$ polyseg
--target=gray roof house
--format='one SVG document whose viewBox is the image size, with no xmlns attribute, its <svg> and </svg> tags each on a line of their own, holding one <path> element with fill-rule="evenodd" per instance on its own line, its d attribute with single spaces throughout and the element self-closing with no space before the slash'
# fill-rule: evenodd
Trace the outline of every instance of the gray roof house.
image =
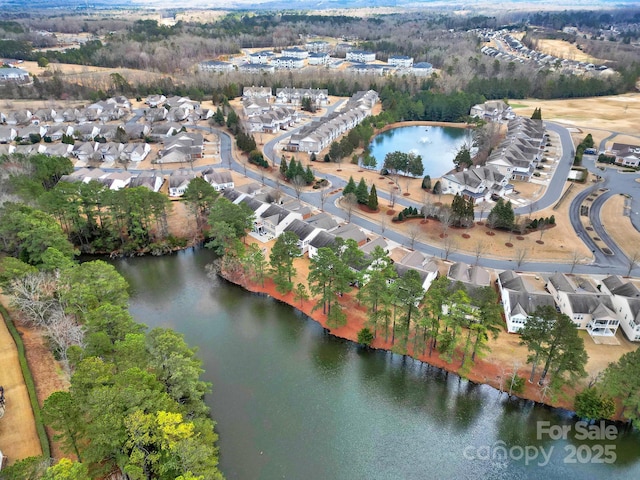
<svg viewBox="0 0 640 480">
<path fill-rule="evenodd" d="M 507 327 L 508 333 L 517 333 L 526 323 L 529 317 L 533 315 L 537 308 L 543 306 L 556 306 L 553 298 L 549 293 L 536 290 L 518 274 L 511 270 L 500 273 L 498 277 L 498 283 L 501 295 Z"/>
</svg>

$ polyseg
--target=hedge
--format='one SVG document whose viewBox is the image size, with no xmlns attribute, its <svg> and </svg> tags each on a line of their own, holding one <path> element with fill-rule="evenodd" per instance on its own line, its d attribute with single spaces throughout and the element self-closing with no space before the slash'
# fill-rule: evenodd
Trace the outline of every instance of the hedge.
<svg viewBox="0 0 640 480">
<path fill-rule="evenodd" d="M 25 356 L 25 348 L 19 333 L 12 320 L 7 310 L 0 304 L 0 313 L 4 318 L 8 329 L 13 338 L 17 348 L 19 361 L 22 372 L 29 396 L 34 416 L 36 426 L 36 430 L 39 438 L 44 458 L 50 458 L 51 454 L 49 441 L 42 418 L 42 413 L 38 401 L 36 393 L 35 384 Z"/>
</svg>

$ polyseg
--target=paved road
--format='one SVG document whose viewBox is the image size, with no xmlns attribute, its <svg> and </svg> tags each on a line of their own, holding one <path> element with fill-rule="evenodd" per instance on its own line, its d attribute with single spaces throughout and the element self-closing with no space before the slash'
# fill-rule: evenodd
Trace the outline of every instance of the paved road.
<svg viewBox="0 0 640 480">
<path fill-rule="evenodd" d="M 579 194 L 570 205 L 570 219 L 577 233 L 594 253 L 595 261 L 588 265 L 559 264 L 555 262 L 542 262 L 527 258 L 519 266 L 514 259 L 503 260 L 487 258 L 480 258 L 478 263 L 486 267 L 502 270 L 511 269 L 535 272 L 567 272 L 599 274 L 627 274 L 629 263 L 625 256 L 606 233 L 599 220 L 599 214 L 602 204 L 611 196 L 617 193 L 627 193 L 639 190 L 640 184 L 635 182 L 636 175 L 627 175 L 618 173 L 612 169 L 608 169 L 603 172 L 598 170 L 593 159 L 586 156 L 585 166 L 591 171 L 602 176 L 604 181 Z M 515 209 L 516 214 L 527 214 L 550 207 L 557 202 L 560 197 L 573 162 L 574 148 L 570 134 L 563 126 L 545 121 L 546 128 L 559 134 L 562 151 L 561 158 L 543 196 L 533 203 L 532 207 L 526 206 Z M 251 169 L 247 169 L 233 157 L 231 150 L 233 140 L 228 133 L 220 129 L 201 126 L 190 126 L 207 132 L 216 131 L 220 139 L 221 164 L 212 166 L 216 168 L 227 167 L 271 187 L 279 188 L 288 195 L 295 197 L 295 191 L 287 185 L 276 182 Z M 579 216 L 579 206 L 591 191 L 600 188 L 611 189 L 595 202 L 590 210 L 592 224 L 595 232 L 615 255 L 605 255 L 589 237 L 588 233 L 581 224 Z M 399 244 L 411 247 L 412 243 L 409 237 L 353 214 L 351 222 Z M 475 255 L 465 254 L 452 251 L 447 255 L 444 250 L 438 247 L 415 241 L 412 247 L 426 254 L 455 261 L 462 261 L 472 264 L 476 263 Z M 346 220 L 346 212 L 336 205 L 342 194 L 338 191 L 325 199 L 324 210 L 337 217 Z M 264 147 L 265 157 L 273 163 L 278 163 L 280 159 L 275 158 L 274 149 L 276 144 L 296 132 L 303 127 L 299 127 L 269 141 Z M 321 205 L 321 194 L 318 190 L 301 193 L 301 200 L 317 207 Z M 346 185 L 346 181 L 332 174 L 323 175 L 331 184 L 330 190 L 338 190 Z M 640 192 L 632 204 L 632 219 L 640 223 Z M 408 206 L 421 207 L 421 203 L 402 197 L 396 197 L 396 205 L 401 208 Z M 339 107 L 344 101 L 340 101 L 328 108 L 327 114 Z M 387 192 L 379 192 L 379 197 L 389 201 Z M 210 166 L 196 167 L 196 171 L 212 167 Z M 173 170 L 163 170 L 163 173 L 169 173 Z M 134 173 L 139 171 L 129 170 Z"/>
</svg>

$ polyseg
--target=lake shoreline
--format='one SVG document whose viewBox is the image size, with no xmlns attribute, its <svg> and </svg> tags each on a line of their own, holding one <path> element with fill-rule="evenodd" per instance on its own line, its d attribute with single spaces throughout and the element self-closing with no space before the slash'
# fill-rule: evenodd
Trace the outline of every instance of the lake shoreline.
<svg viewBox="0 0 640 480">
<path fill-rule="evenodd" d="M 289 305 L 318 323 L 331 335 L 357 344 L 357 333 L 364 325 L 364 307 L 360 308 L 350 304 L 349 308 L 345 308 L 347 319 L 346 325 L 338 327 L 332 327 L 327 324 L 326 315 L 320 310 L 313 310 L 315 302 L 308 300 L 299 301 L 295 299 L 293 292 L 282 294 L 278 292 L 270 279 L 266 279 L 263 285 L 232 277 L 222 272 L 218 275 L 225 280 L 251 293 L 267 296 L 275 300 Z M 504 384 L 500 386 L 500 366 L 479 358 L 465 377 L 460 375 L 460 366 L 455 362 L 448 362 L 441 358 L 438 352 L 434 350 L 430 357 L 427 351 L 415 355 L 411 348 L 405 353 L 394 350 L 393 345 L 383 338 L 377 337 L 368 348 L 396 353 L 401 355 L 405 354 L 413 359 L 456 375 L 475 384 L 487 385 L 499 391 L 508 395 L 508 387 Z M 573 413 L 573 395 L 569 398 L 559 398 L 554 401 L 549 398 L 540 400 L 536 381 L 532 384 L 526 381 L 524 393 L 510 395 L 524 401 L 529 401 L 542 406 L 561 409 Z M 520 376 L 529 377 L 524 373 L 530 369 L 526 368 L 518 370 Z M 345 294 L 347 301 L 352 303 L 351 294 Z M 576 392 L 565 392 L 570 395 Z"/>
</svg>

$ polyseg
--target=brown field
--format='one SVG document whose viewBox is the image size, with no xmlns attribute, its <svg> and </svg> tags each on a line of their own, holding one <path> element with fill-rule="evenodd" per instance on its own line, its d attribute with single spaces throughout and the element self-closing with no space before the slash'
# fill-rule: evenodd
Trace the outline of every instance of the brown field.
<svg viewBox="0 0 640 480">
<path fill-rule="evenodd" d="M 640 139 L 637 127 L 640 123 L 640 93 L 630 93 L 622 95 L 560 100 L 539 100 L 535 99 L 513 100 L 515 114 L 523 116 L 530 116 L 535 108 L 541 108 L 543 119 L 560 123 L 569 128 L 573 127 L 579 129 L 576 133 L 581 140 L 587 133 L 591 133 L 597 143 L 613 132 L 630 135 Z"/>
<path fill-rule="evenodd" d="M 558 39 L 538 39 L 536 50 L 547 54 L 566 59 L 580 62 L 593 63 L 602 63 L 604 60 L 593 57 L 589 55 L 577 48 L 576 44 L 570 43 L 566 41 Z"/>
<path fill-rule="evenodd" d="M 13 339 L 9 332 L 2 316 L 0 316 L 0 375 L 0 385 L 4 386 L 6 402 L 6 412 L 0 420 L 0 449 L 4 455 L 8 457 L 9 463 L 31 456 L 38 456 L 42 454 L 40 443 L 36 430 L 33 412 L 19 362 L 17 349 Z"/>
<path fill-rule="evenodd" d="M 623 251 L 629 257 L 636 253 L 640 253 L 640 233 L 636 230 L 628 216 L 624 215 L 624 205 L 625 197 L 621 195 L 615 195 L 606 201 L 601 210 L 600 215 L 603 226 L 614 241 Z"/>
</svg>

